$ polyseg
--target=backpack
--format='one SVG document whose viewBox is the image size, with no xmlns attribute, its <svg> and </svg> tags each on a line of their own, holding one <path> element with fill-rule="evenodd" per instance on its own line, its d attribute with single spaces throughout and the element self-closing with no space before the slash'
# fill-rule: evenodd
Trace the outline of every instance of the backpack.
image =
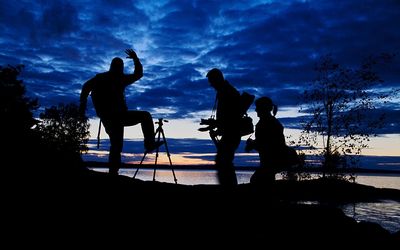
<svg viewBox="0 0 400 250">
<path fill-rule="evenodd" d="M 254 101 L 255 97 L 254 95 L 250 94 L 247 92 L 243 91 L 241 95 L 240 96 L 240 113 L 243 117 L 243 115 L 247 115 L 247 112 L 250 107 Z"/>
<path fill-rule="evenodd" d="M 247 113 L 248 110 L 254 101 L 255 97 L 255 95 L 249 94 L 249 93 L 244 91 L 240 96 L 240 107 L 239 105 L 241 117 L 239 124 L 240 132 L 241 136 L 245 136 L 253 133 L 254 131 L 254 126 L 252 120 L 252 119 Z"/>
</svg>

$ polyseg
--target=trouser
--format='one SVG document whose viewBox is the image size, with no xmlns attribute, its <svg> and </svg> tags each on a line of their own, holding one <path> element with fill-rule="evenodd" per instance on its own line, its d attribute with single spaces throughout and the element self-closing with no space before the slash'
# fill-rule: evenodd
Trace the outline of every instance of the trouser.
<svg viewBox="0 0 400 250">
<path fill-rule="evenodd" d="M 216 164 L 217 174 L 219 184 L 226 187 L 230 187 L 238 185 L 235 169 L 233 162 L 234 160 L 235 152 L 239 145 L 241 140 L 241 136 L 235 133 L 227 133 L 222 135 L 218 143 L 217 148 L 217 152 L 215 160 Z"/>
<path fill-rule="evenodd" d="M 259 153 L 260 161 L 260 165 L 258 169 L 254 172 L 250 179 L 250 183 L 258 185 L 265 185 L 272 184 L 275 180 L 275 176 L 282 164 L 282 163 L 285 159 L 282 158 L 279 151 L 273 152 L 265 152 L 264 150 L 260 150 Z"/>
<path fill-rule="evenodd" d="M 128 111 L 123 115 L 119 117 L 101 117 L 102 122 L 108 135 L 110 139 L 109 166 L 109 173 L 114 174 L 118 174 L 118 171 L 121 165 L 121 153 L 123 148 L 124 132 L 124 127 L 136 125 L 140 123 L 144 138 L 144 146 L 154 143 L 154 126 L 151 114 L 146 111 L 134 111 Z"/>
<path fill-rule="evenodd" d="M 257 168 L 250 178 L 250 182 L 251 184 L 260 185 L 265 185 L 272 184 L 275 180 L 275 178 L 276 172 L 271 168 L 266 167 L 261 165 L 258 169 Z"/>
</svg>

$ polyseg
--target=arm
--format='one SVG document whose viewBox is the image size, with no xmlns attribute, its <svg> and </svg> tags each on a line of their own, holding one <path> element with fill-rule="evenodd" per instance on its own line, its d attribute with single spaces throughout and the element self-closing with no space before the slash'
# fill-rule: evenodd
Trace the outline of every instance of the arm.
<svg viewBox="0 0 400 250">
<path fill-rule="evenodd" d="M 127 58 L 129 58 L 133 59 L 134 63 L 134 68 L 135 66 L 134 73 L 132 74 L 128 74 L 124 75 L 124 77 L 123 82 L 125 86 L 129 85 L 138 80 L 143 76 L 143 67 L 136 53 L 131 49 L 128 49 L 124 52 L 128 55 Z"/>
<path fill-rule="evenodd" d="M 89 94 L 92 90 L 94 83 L 94 78 L 91 79 L 84 83 L 80 94 L 80 104 L 79 108 L 80 114 L 81 116 L 85 116 L 86 109 L 87 103 L 87 99 Z"/>
</svg>

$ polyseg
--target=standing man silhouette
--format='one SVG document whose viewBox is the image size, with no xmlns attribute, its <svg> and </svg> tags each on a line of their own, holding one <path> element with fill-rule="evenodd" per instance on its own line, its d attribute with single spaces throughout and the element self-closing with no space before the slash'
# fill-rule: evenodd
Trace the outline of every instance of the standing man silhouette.
<svg viewBox="0 0 400 250">
<path fill-rule="evenodd" d="M 237 179 L 233 162 L 234 158 L 235 152 L 239 145 L 241 140 L 241 136 L 238 125 L 241 117 L 239 103 L 240 97 L 240 93 L 224 78 L 223 74 L 219 69 L 213 68 L 206 75 L 210 84 L 216 91 L 216 125 L 217 129 L 216 134 L 221 136 L 221 137 L 217 144 L 217 152 L 215 160 L 219 184 L 228 187 L 232 187 L 237 185 Z"/>
<path fill-rule="evenodd" d="M 83 116 L 86 110 L 87 100 L 88 95 L 91 94 L 92 101 L 98 116 L 103 124 L 110 139 L 109 166 L 109 173 L 116 176 L 121 166 L 121 154 L 123 146 L 124 126 L 132 126 L 140 123 L 144 137 L 144 146 L 147 153 L 151 152 L 163 143 L 157 144 L 154 138 L 154 127 L 152 117 L 150 113 L 146 111 L 128 110 L 125 98 L 124 91 L 126 87 L 140 79 L 143 75 L 143 67 L 136 53 L 131 49 L 126 49 L 127 58 L 133 59 L 135 68 L 133 74 L 124 74 L 124 64 L 122 59 L 118 57 L 113 58 L 110 67 L 109 71 L 98 74 L 83 84 L 80 96 L 80 111 Z"/>
</svg>

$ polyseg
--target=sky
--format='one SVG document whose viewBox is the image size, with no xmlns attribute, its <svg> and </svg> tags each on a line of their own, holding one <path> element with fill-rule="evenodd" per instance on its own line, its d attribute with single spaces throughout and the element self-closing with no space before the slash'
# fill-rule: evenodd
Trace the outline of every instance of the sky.
<svg viewBox="0 0 400 250">
<path fill-rule="evenodd" d="M 215 67 L 221 69 L 227 79 L 240 91 L 247 91 L 259 97 L 270 96 L 279 107 L 278 117 L 286 128 L 286 133 L 296 135 L 300 128 L 298 112 L 302 93 L 316 77 L 314 66 L 320 57 L 330 54 L 336 62 L 346 67 L 356 67 L 369 55 L 400 52 L 400 0 L 343 0 L 277 1 L 189 0 L 185 1 L 163 0 L 159 1 L 137 0 L 23 1 L 0 1 L 0 65 L 24 65 L 24 69 L 20 76 L 27 87 L 27 94 L 38 98 L 41 109 L 62 103 L 78 103 L 80 91 L 83 83 L 98 73 L 107 71 L 113 57 L 124 58 L 125 73 L 133 73 L 133 62 L 125 57 L 124 50 L 130 48 L 135 50 L 144 67 L 144 77 L 126 89 L 126 98 L 129 108 L 150 111 L 154 119 L 163 118 L 170 120 L 165 126 L 166 135 L 175 138 L 208 138 L 208 134 L 198 131 L 200 119 L 209 117 L 214 103 L 215 92 L 209 85 L 205 76 L 208 70 Z M 386 113 L 388 125 L 377 141 L 375 147 L 384 147 L 378 154 L 400 155 L 400 101 L 396 99 L 378 108 Z M 400 53 L 391 64 L 379 69 L 379 73 L 384 82 L 376 85 L 374 91 L 390 91 L 400 87 Z M 89 102 L 88 113 L 92 120 L 91 132 L 93 138 L 97 133 L 97 122 L 93 108 Z M 126 137 L 142 137 L 140 127 L 126 129 Z M 249 114 L 257 121 L 253 106 Z"/>
</svg>

